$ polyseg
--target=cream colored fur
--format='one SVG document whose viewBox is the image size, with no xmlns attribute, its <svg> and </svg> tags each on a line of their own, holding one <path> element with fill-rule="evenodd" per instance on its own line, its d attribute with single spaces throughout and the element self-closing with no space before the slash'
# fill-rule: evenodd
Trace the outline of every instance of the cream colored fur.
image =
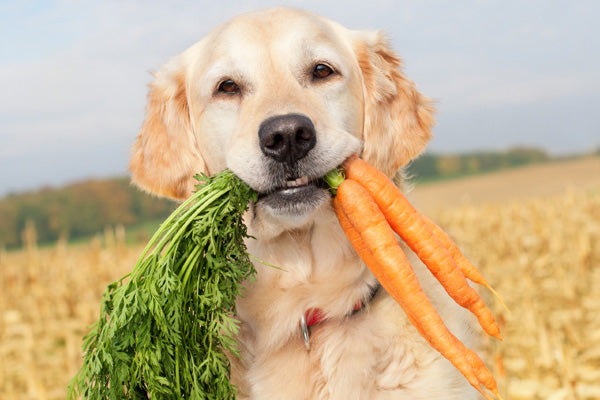
<svg viewBox="0 0 600 400">
<path fill-rule="evenodd" d="M 303 168 L 318 177 L 356 152 L 390 176 L 423 150 L 430 137 L 433 110 L 430 100 L 420 94 L 400 70 L 400 59 L 391 51 L 382 33 L 352 31 L 312 13 L 286 8 L 276 8 L 241 16 L 223 25 L 161 68 L 150 88 L 147 116 L 134 147 L 130 166 L 134 182 L 149 192 L 184 200 L 192 191 L 196 172 L 215 173 L 228 167 L 257 191 L 269 190 L 269 166 L 259 147 L 257 129 L 266 118 L 289 113 L 302 113 L 312 120 L 317 133 L 317 145 L 301 162 Z M 375 279 L 352 249 L 337 222 L 329 200 L 295 213 L 283 213 L 257 202 L 245 217 L 250 234 L 256 238 L 247 241 L 249 253 L 284 270 L 256 263 L 257 280 L 245 283 L 246 293 L 238 302 L 242 359 L 232 358 L 232 379 L 239 388 L 239 399 L 473 399 L 477 397 L 464 378 L 420 337 L 397 304 L 382 290 L 364 309 L 349 317 L 357 298 L 367 299 Z M 411 253 L 410 258 L 425 290 L 451 330 L 468 346 L 473 336 L 467 315 L 454 304 Z M 325 310 L 330 318 L 311 329 L 311 351 L 306 350 L 299 331 L 300 316 L 312 306 Z M 337 72 L 324 82 L 312 82 L 310 73 L 315 64 L 325 62 Z M 239 94 L 225 95 L 217 91 L 220 81 L 232 79 L 241 87 Z"/>
</svg>

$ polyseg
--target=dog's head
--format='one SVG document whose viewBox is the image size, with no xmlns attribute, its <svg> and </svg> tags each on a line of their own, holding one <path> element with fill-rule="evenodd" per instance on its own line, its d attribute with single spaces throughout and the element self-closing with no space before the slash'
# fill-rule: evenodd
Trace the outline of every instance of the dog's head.
<svg viewBox="0 0 600 400">
<path fill-rule="evenodd" d="M 390 49 L 382 33 L 352 31 L 319 16 L 294 9 L 276 8 L 238 17 L 220 27 L 180 55 L 172 59 L 159 71 L 150 87 L 147 115 L 134 147 L 130 167 L 134 182 L 150 192 L 178 199 L 187 198 L 194 188 L 193 175 L 199 172 L 212 174 L 228 167 L 260 194 L 255 211 L 293 226 L 304 225 L 317 210 L 329 201 L 329 193 L 322 183 L 321 177 L 355 152 L 390 176 L 421 152 L 430 137 L 433 110 L 429 99 L 420 94 L 400 70 L 400 60 Z"/>
</svg>

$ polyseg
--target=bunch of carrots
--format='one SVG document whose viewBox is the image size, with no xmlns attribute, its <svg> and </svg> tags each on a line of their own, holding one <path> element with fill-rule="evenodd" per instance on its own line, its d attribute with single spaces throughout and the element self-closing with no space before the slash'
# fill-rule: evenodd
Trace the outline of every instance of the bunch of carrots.
<svg viewBox="0 0 600 400">
<path fill-rule="evenodd" d="M 447 358 L 484 397 L 491 399 L 481 386 L 494 393 L 497 397 L 501 398 L 494 377 L 476 353 L 469 349 L 450 332 L 423 291 L 412 268 L 399 244 L 394 232 L 398 234 L 423 262 L 455 301 L 475 315 L 486 333 L 501 340 L 500 331 L 492 314 L 476 291 L 467 283 L 467 279 L 485 286 L 498 296 L 480 273 L 464 256 L 444 231 L 413 207 L 389 178 L 365 161 L 353 156 L 343 164 L 346 179 L 334 183 L 326 177 L 327 182 L 338 192 L 333 201 L 335 212 L 344 231 L 356 251 L 388 293 L 399 303 L 412 323 L 429 344 Z"/>
</svg>

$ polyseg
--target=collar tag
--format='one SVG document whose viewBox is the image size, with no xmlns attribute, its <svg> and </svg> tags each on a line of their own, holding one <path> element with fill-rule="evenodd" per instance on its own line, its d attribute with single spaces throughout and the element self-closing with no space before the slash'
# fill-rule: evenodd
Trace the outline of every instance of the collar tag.
<svg viewBox="0 0 600 400">
<path fill-rule="evenodd" d="M 301 333 L 305 346 L 306 350 L 309 351 L 310 349 L 310 335 L 309 328 L 306 322 L 306 318 L 304 314 L 302 314 L 300 320 L 300 327 Z"/>
</svg>

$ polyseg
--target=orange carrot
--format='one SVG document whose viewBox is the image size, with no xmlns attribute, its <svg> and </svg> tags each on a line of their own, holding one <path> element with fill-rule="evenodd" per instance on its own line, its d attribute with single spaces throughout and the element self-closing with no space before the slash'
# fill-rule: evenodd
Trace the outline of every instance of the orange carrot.
<svg viewBox="0 0 600 400">
<path fill-rule="evenodd" d="M 373 274 L 379 283 L 384 284 L 383 282 L 387 283 L 387 281 L 380 266 L 371 253 L 366 247 L 358 231 L 353 227 L 340 203 L 339 199 L 336 195 L 333 199 L 334 210 L 341 226 L 343 230 L 356 252 Z"/>
<path fill-rule="evenodd" d="M 409 320 L 434 349 L 438 351 L 451 362 L 480 393 L 489 399 L 480 387 L 481 383 L 494 393 L 498 392 L 493 377 L 484 365 L 472 361 L 481 360 L 449 331 L 423 291 L 391 228 L 377 205 L 368 192 L 357 182 L 347 179 L 338 187 L 337 196 L 334 200 L 334 208 L 343 229 L 357 252 L 389 294 L 398 302 L 407 315 Z"/>
<path fill-rule="evenodd" d="M 440 282 L 446 291 L 458 304 L 474 313 L 478 319 L 482 327 L 489 335 L 501 339 L 500 331 L 492 314 L 479 295 L 467 282 L 465 277 L 448 251 L 441 243 L 424 221 L 420 214 L 408 201 L 397 186 L 388 178 L 374 167 L 357 157 L 352 157 L 344 163 L 347 179 L 356 181 L 368 191 L 391 226 L 424 263 Z"/>
<path fill-rule="evenodd" d="M 482 383 L 486 388 L 494 393 L 498 399 L 503 400 L 500 394 L 495 380 L 493 375 L 485 365 L 479 356 L 474 352 L 469 350 L 466 355 L 480 383 Z"/>
<path fill-rule="evenodd" d="M 511 313 L 500 296 L 487 281 L 479 271 L 462 253 L 458 247 L 446 233 L 436 224 L 424 215 L 421 215 L 427 225 L 434 234 L 451 255 L 463 273 L 465 277 L 475 283 L 482 285 L 492 292 L 507 312 Z"/>
</svg>

